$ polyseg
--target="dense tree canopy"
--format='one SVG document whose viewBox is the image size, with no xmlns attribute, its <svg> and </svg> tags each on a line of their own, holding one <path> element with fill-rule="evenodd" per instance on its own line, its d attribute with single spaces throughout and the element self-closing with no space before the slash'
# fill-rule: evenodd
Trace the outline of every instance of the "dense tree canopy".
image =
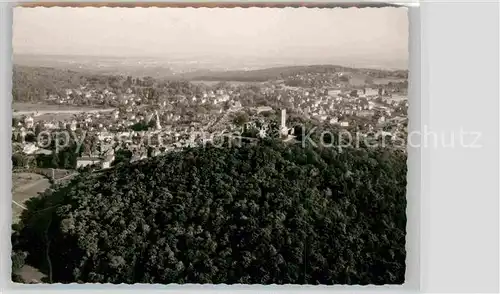
<svg viewBox="0 0 500 294">
<path fill-rule="evenodd" d="M 237 147 L 216 147 L 194 148 L 134 163 L 123 163 L 108 171 L 82 174 L 67 186 L 59 187 L 28 203 L 18 232 L 14 236 L 15 250 L 28 252 L 27 262 L 43 268 L 50 264 L 52 282 L 151 283 L 249 283 L 273 284 L 302 283 L 323 284 L 369 284 L 402 283 L 405 275 L 406 177 L 406 159 L 404 153 L 386 149 L 335 149 L 287 144 L 268 139 Z"/>
</svg>

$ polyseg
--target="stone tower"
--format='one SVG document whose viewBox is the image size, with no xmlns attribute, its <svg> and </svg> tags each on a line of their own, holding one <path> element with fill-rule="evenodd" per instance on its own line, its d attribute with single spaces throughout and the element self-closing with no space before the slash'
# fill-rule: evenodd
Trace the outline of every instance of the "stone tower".
<svg viewBox="0 0 500 294">
<path fill-rule="evenodd" d="M 155 111 L 156 128 L 157 130 L 161 130 L 162 127 L 161 126 L 159 116 L 157 111 Z"/>
</svg>

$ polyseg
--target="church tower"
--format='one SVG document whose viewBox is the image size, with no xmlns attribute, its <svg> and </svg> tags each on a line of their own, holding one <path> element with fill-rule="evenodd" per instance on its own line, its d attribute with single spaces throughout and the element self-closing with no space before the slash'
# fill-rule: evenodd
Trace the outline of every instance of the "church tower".
<svg viewBox="0 0 500 294">
<path fill-rule="evenodd" d="M 161 130 L 162 127 L 161 126 L 159 116 L 157 111 L 155 111 L 156 128 L 157 130 Z"/>
</svg>

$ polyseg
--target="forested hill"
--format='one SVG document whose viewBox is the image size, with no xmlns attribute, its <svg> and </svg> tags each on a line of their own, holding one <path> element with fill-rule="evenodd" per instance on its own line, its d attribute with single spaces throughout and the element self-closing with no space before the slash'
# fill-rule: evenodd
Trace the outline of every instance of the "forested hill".
<svg viewBox="0 0 500 294">
<path fill-rule="evenodd" d="M 183 73 L 174 74 L 165 68 L 159 71 L 157 67 L 151 68 L 141 67 L 137 69 L 129 68 L 125 71 L 118 68 L 111 70 L 104 71 L 100 68 L 94 70 L 90 67 L 80 68 L 74 65 L 65 68 L 61 66 L 48 67 L 17 65 L 14 66 L 14 80 L 20 75 L 34 74 L 48 76 L 53 75 L 54 80 L 66 81 L 70 78 L 85 76 L 106 76 L 130 75 L 134 77 L 145 77 L 149 76 L 156 79 L 183 80 L 231 81 L 254 82 L 260 82 L 285 78 L 299 74 L 314 73 L 323 73 L 344 71 L 362 74 L 372 77 L 380 77 L 407 78 L 408 72 L 403 70 L 389 71 L 385 70 L 367 69 L 351 68 L 334 65 L 321 65 L 293 66 L 275 67 L 263 69 L 249 70 L 216 71 L 208 70 L 199 70 Z M 68 77 L 60 76 L 62 75 L 68 75 Z"/>
<path fill-rule="evenodd" d="M 298 74 L 309 73 L 317 73 L 333 71 L 339 71 L 343 69 L 343 67 L 332 65 L 313 65 L 309 66 L 296 66 L 278 67 L 262 69 L 250 70 L 215 71 L 197 71 L 186 73 L 182 75 L 185 79 L 192 80 L 237 81 L 260 82 L 279 79 Z"/>
<path fill-rule="evenodd" d="M 286 144 L 271 140 L 263 140 L 256 144 L 222 148 L 210 147 L 190 149 L 131 164 L 125 164 L 101 174 L 83 174 L 68 185 L 29 202 L 21 224 L 12 237 L 14 252 L 28 252 L 28 263 L 47 270 L 47 250 L 51 261 L 52 282 L 129 283 L 174 283 L 353 284 L 403 283 L 405 274 L 406 178 L 406 159 L 404 153 L 382 149 L 322 149 Z"/>
<path fill-rule="evenodd" d="M 305 66 L 290 66 L 251 70 L 223 71 L 199 71 L 183 74 L 182 77 L 189 80 L 239 81 L 256 82 L 261 82 L 270 80 L 281 79 L 300 74 L 315 73 L 320 73 L 343 72 L 341 71 L 351 72 L 373 77 L 382 77 L 407 78 L 407 71 L 400 70 L 392 71 L 369 69 L 351 68 L 334 65 L 309 65 Z"/>
</svg>

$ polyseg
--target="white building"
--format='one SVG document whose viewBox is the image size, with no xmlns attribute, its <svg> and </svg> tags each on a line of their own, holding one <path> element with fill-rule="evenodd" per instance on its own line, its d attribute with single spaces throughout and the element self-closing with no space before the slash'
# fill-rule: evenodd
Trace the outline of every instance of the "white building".
<svg viewBox="0 0 500 294">
<path fill-rule="evenodd" d="M 93 165 L 100 165 L 102 161 L 102 159 L 97 157 L 91 157 L 85 156 L 77 159 L 76 166 L 77 169 L 80 168 Z"/>
<path fill-rule="evenodd" d="M 377 96 L 378 94 L 378 89 L 370 88 L 366 88 L 365 91 L 365 96 L 369 97 L 370 96 Z"/>
<path fill-rule="evenodd" d="M 32 154 L 36 152 L 39 148 L 34 144 L 33 143 L 29 143 L 23 146 L 23 153 L 28 154 Z"/>
<path fill-rule="evenodd" d="M 234 107 L 239 109 L 240 107 L 241 109 L 242 105 L 240 101 L 235 101 L 234 103 Z"/>
<path fill-rule="evenodd" d="M 159 156 L 161 153 L 162 152 L 158 149 L 156 148 L 152 151 L 152 155 L 151 153 L 152 157 L 154 157 Z"/>
<path fill-rule="evenodd" d="M 113 134 L 108 132 L 100 132 L 96 135 L 98 135 L 98 139 L 99 141 L 103 141 L 109 139 L 113 139 Z"/>
<path fill-rule="evenodd" d="M 34 121 L 33 117 L 29 116 L 27 116 L 24 120 L 25 127 L 28 128 L 32 128 L 34 125 Z"/>
<path fill-rule="evenodd" d="M 135 153 L 130 160 L 130 164 L 131 163 L 142 160 L 147 158 L 147 155 L 143 153 Z"/>
<path fill-rule="evenodd" d="M 56 129 L 57 127 L 58 126 L 54 123 L 48 122 L 49 123 L 44 123 L 44 128 L 49 129 Z"/>
<path fill-rule="evenodd" d="M 111 164 L 115 159 L 115 158 L 114 154 L 110 154 L 105 157 L 101 164 L 101 168 L 104 169 L 110 168 Z"/>
<path fill-rule="evenodd" d="M 328 95 L 331 96 L 338 96 L 341 92 L 341 90 L 331 89 L 332 90 L 328 90 Z"/>
<path fill-rule="evenodd" d="M 51 150 L 39 148 L 34 154 L 41 155 L 50 155 L 54 152 Z"/>
</svg>

